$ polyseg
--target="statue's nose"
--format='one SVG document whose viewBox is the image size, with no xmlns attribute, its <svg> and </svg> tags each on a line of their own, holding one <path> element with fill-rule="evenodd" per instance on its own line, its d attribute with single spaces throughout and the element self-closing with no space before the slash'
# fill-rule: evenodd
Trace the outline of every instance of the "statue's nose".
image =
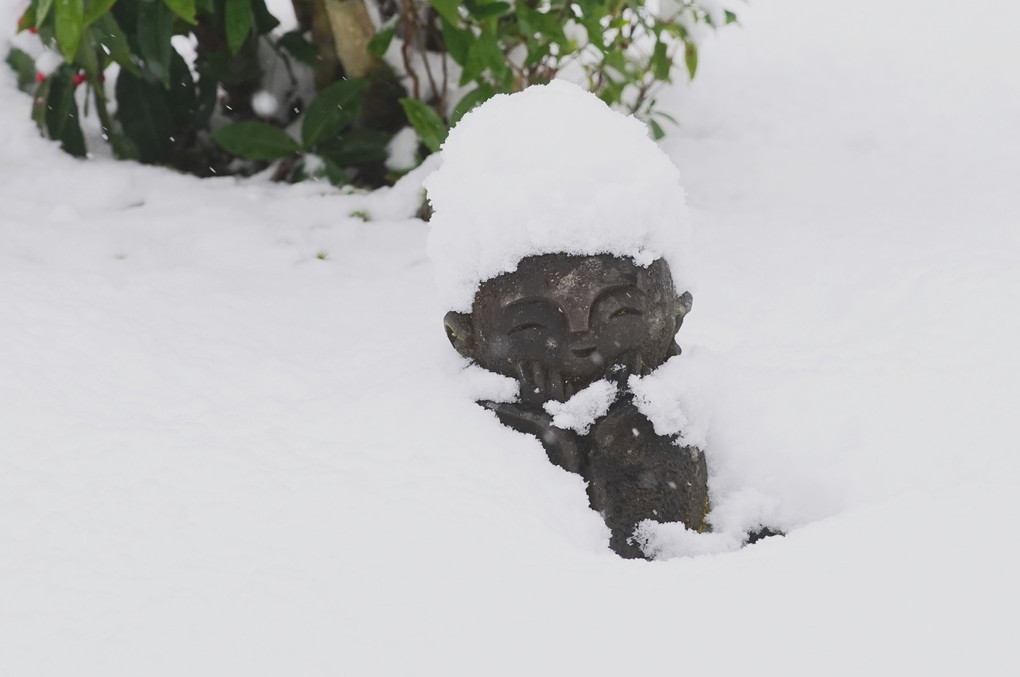
<svg viewBox="0 0 1020 677">
<path fill-rule="evenodd" d="M 589 308 L 577 306 L 568 306 L 565 311 L 568 327 L 573 338 L 587 333 L 589 329 Z"/>
</svg>

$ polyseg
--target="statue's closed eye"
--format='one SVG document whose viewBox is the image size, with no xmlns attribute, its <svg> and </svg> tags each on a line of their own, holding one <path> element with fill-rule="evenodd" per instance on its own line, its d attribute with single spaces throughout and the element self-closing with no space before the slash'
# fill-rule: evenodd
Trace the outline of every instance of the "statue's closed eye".
<svg viewBox="0 0 1020 677">
<path fill-rule="evenodd" d="M 626 316 L 631 315 L 635 316 L 639 316 L 643 313 L 639 309 L 627 307 L 623 307 L 615 311 L 611 316 L 613 318 Z"/>
<path fill-rule="evenodd" d="M 509 336 L 510 335 L 523 331 L 533 329 L 545 329 L 544 325 L 534 322 L 526 322 L 517 325 L 511 328 L 508 332 Z"/>
</svg>

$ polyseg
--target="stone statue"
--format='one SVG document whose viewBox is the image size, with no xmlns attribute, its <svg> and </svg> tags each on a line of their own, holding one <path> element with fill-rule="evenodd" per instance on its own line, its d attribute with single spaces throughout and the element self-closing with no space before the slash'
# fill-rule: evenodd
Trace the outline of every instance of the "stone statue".
<svg viewBox="0 0 1020 677">
<path fill-rule="evenodd" d="M 706 462 L 702 449 L 678 446 L 672 439 L 657 435 L 648 419 L 639 411 L 626 387 L 630 375 L 645 375 L 681 352 L 674 339 L 692 305 L 691 293 L 676 291 L 668 263 L 660 258 L 644 268 L 626 257 L 601 254 L 582 256 L 554 253 L 525 257 L 514 270 L 481 282 L 469 313 L 450 311 L 445 318 L 446 332 L 456 351 L 484 368 L 517 379 L 521 389 L 518 403 L 480 402 L 510 428 L 537 436 L 553 463 L 586 479 L 591 507 L 600 513 L 611 530 L 611 549 L 625 558 L 645 557 L 631 537 L 637 524 L 646 519 L 662 522 L 682 522 L 692 530 L 703 531 L 709 506 Z M 543 404 L 551 400 L 564 401 L 602 378 L 617 383 L 622 393 L 584 435 L 554 426 Z"/>
<path fill-rule="evenodd" d="M 649 137 L 644 122 L 611 110 L 593 94 L 560 79 L 509 95 L 496 95 L 464 116 L 443 143 L 441 163 L 424 184 L 434 211 L 427 245 L 441 302 L 446 308 L 445 328 L 455 350 L 482 368 L 516 380 L 520 388 L 515 402 L 480 401 L 506 426 L 538 437 L 553 463 L 586 479 L 590 504 L 609 525 L 611 549 L 627 559 L 647 556 L 633 536 L 640 522 L 681 523 L 697 532 L 705 530 L 709 501 L 704 451 L 674 437 L 656 434 L 654 425 L 695 414 L 678 410 L 671 419 L 669 401 L 653 402 L 641 379 L 681 353 L 674 338 L 692 304 L 691 236 L 679 170 Z M 694 421 L 686 429 L 670 431 L 691 440 Z"/>
</svg>

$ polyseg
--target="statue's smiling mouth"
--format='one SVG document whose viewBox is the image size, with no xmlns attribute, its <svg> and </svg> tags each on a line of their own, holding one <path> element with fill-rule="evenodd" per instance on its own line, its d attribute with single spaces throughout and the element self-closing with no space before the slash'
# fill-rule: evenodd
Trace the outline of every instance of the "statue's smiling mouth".
<svg viewBox="0 0 1020 677">
<path fill-rule="evenodd" d="M 588 358 L 595 352 L 596 348 L 594 345 L 584 347 L 572 348 L 571 351 L 576 357 L 581 358 Z"/>
</svg>

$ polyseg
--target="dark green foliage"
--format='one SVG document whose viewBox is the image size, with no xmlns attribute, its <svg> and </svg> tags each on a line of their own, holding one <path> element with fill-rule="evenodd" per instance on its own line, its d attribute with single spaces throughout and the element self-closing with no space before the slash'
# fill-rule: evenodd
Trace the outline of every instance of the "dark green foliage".
<svg viewBox="0 0 1020 677">
<path fill-rule="evenodd" d="M 66 60 L 70 64 L 76 54 L 84 23 L 84 8 L 82 0 L 60 0 L 55 3 L 55 32 L 57 41 Z"/>
<path fill-rule="evenodd" d="M 306 148 L 312 148 L 321 141 L 336 135 L 345 127 L 353 121 L 360 111 L 362 103 L 361 95 L 369 85 L 368 80 L 356 79 L 348 79 L 333 83 L 321 91 L 306 109 L 302 127 L 302 142 Z"/>
<path fill-rule="evenodd" d="M 448 128 L 435 110 L 426 104 L 418 100 L 404 97 L 400 102 L 404 109 L 409 121 L 418 133 L 425 145 L 433 152 L 437 152 L 447 136 Z"/>
<path fill-rule="evenodd" d="M 158 83 L 130 73 L 122 73 L 116 82 L 116 95 L 120 105 L 118 116 L 125 135 L 134 142 L 140 161 L 150 163 L 163 163 L 169 159 L 172 148 L 172 121 L 167 103 L 166 90 Z"/>
<path fill-rule="evenodd" d="M 301 33 L 297 31 L 291 31 L 281 36 L 277 42 L 278 47 L 286 50 L 292 56 L 299 61 L 309 66 L 314 67 L 316 63 L 317 51 L 314 45 L 307 41 Z"/>
<path fill-rule="evenodd" d="M 45 99 L 45 111 L 43 118 L 48 136 L 52 139 L 60 141 L 62 149 L 75 157 L 83 157 L 86 152 L 84 140 L 78 120 L 78 108 L 74 98 L 73 69 L 63 64 L 49 79 L 48 93 Z"/>
<path fill-rule="evenodd" d="M 18 87 L 24 91 L 28 92 L 35 82 L 36 78 L 35 60 L 25 52 L 16 48 L 12 48 L 7 57 L 6 62 L 15 72 L 18 78 Z"/>
<path fill-rule="evenodd" d="M 378 64 L 364 79 L 319 80 L 320 92 L 309 101 L 299 98 L 295 70 L 320 67 L 323 46 L 310 43 L 308 34 L 299 31 L 270 35 L 280 25 L 263 0 L 30 0 L 17 29 L 37 31 L 42 43 L 61 55 L 65 63 L 47 77 L 37 76 L 33 57 L 12 48 L 6 61 L 17 74 L 19 87 L 35 96 L 31 115 L 43 133 L 76 157 L 87 154 L 77 108 L 81 101 L 97 115 L 103 135 L 118 157 L 171 166 L 196 174 L 251 173 L 279 160 L 277 179 L 321 178 L 336 184 L 380 185 L 396 177 L 384 167 L 392 135 L 409 123 L 421 138 L 420 156 L 439 150 L 452 126 L 473 108 L 495 95 L 550 81 L 568 62 L 581 67 L 590 89 L 610 105 L 645 118 L 654 137 L 661 139 L 671 118 L 655 108 L 654 88 L 672 79 L 675 65 L 682 60 L 688 77 L 695 77 L 699 53 L 687 30 L 693 23 L 726 24 L 737 21 L 732 11 L 712 16 L 695 1 L 679 4 L 675 16 L 657 16 L 640 0 L 552 0 L 548 2 L 483 0 L 396 3 L 393 15 L 370 41 L 367 48 Z M 290 90 L 272 92 L 280 109 L 269 119 L 255 111 L 251 97 L 262 88 L 267 46 L 281 59 L 272 68 L 290 73 Z M 198 47 L 191 65 L 174 48 L 173 37 L 186 34 Z M 112 91 L 116 106 L 108 105 L 104 73 L 113 62 L 121 67 Z M 403 68 L 380 61 L 397 39 Z M 282 128 L 300 121 L 299 140 Z"/>
<path fill-rule="evenodd" d="M 254 15 L 252 9 L 251 0 L 226 0 L 224 15 L 224 20 L 227 42 L 231 54 L 237 54 L 250 33 L 254 25 Z"/>
<path fill-rule="evenodd" d="M 276 160 L 300 151 L 302 147 L 279 128 L 266 123 L 251 121 L 245 121 L 228 125 L 213 132 L 213 138 L 222 146 L 234 154 L 258 160 Z"/>
</svg>

